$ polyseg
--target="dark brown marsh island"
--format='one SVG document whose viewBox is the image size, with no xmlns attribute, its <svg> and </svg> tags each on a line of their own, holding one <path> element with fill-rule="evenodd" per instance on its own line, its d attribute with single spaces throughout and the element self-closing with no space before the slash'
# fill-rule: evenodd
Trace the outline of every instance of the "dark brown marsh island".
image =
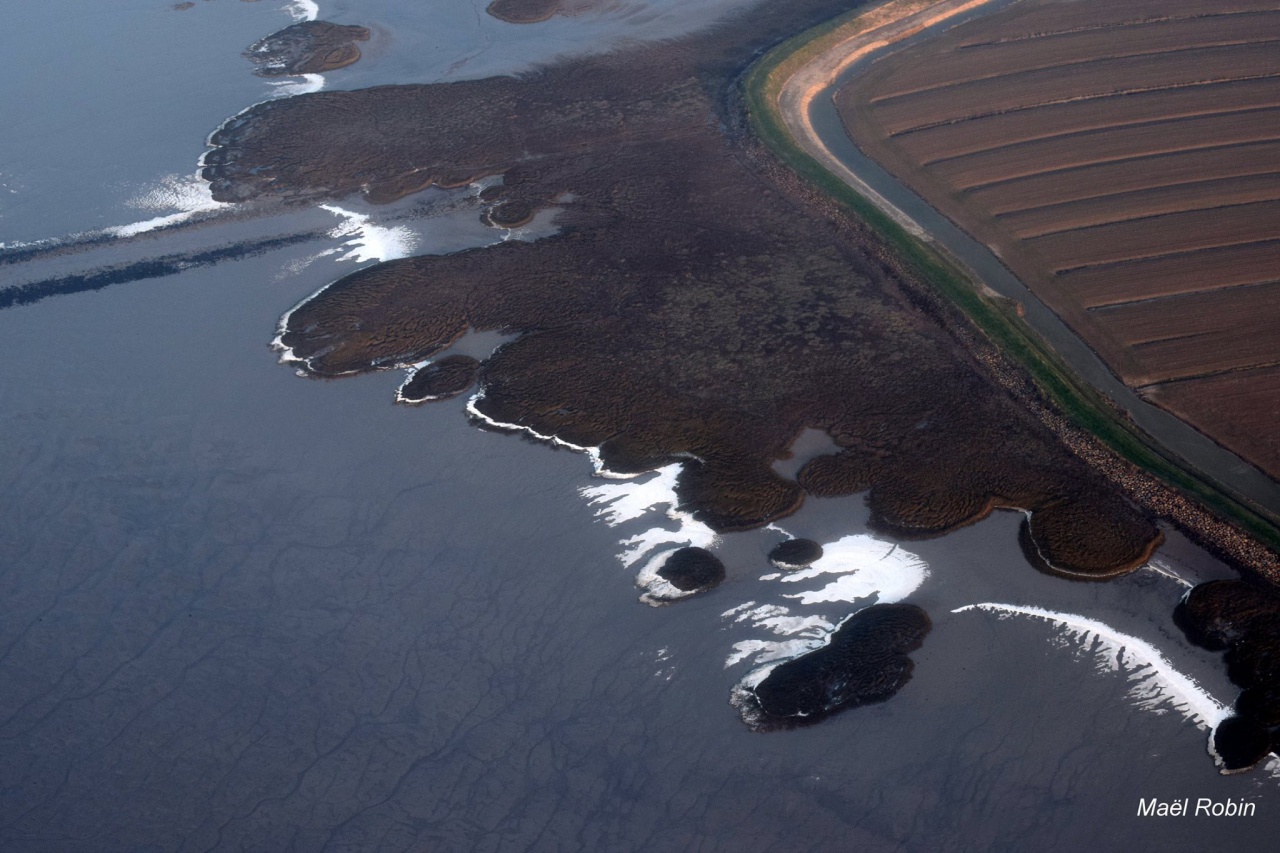
<svg viewBox="0 0 1280 853">
<path fill-rule="evenodd" d="M 271 77 L 330 72 L 353 64 L 360 59 L 361 53 L 356 43 L 370 39 L 370 30 L 360 26 L 340 25 L 324 21 L 305 21 L 290 26 L 258 41 L 244 53 L 257 67 L 256 72 L 259 76 Z"/>
<path fill-rule="evenodd" d="M 874 523 L 901 536 L 934 536 L 981 519 L 997 506 L 1029 509 L 1036 552 L 1056 570 L 1083 577 L 1106 577 L 1142 563 L 1161 539 L 1156 525 L 1010 397 L 939 320 L 925 285 L 909 278 L 865 227 L 831 211 L 817 211 L 762 151 L 739 133 L 733 79 L 761 48 L 847 7 L 830 0 L 760 6 L 732 23 L 680 41 L 565 63 L 523 77 L 326 92 L 260 104 L 217 131 L 204 171 L 218 200 L 285 199 L 311 201 L 362 193 L 373 202 L 388 202 L 428 187 L 459 185 L 488 175 L 504 176 L 489 219 L 515 222 L 536 209 L 559 205 L 561 232 L 551 238 L 378 264 L 345 277 L 291 313 L 282 341 L 319 376 L 368 371 L 390 363 L 420 361 L 447 347 L 469 328 L 519 335 L 481 365 L 479 408 L 487 417 L 596 447 L 609 467 L 632 472 L 684 460 L 679 497 L 699 518 L 722 532 L 756 527 L 795 511 L 806 496 L 867 493 Z M 806 427 L 825 430 L 843 450 L 810 462 L 793 482 L 770 468 Z"/>
<path fill-rule="evenodd" d="M 547 20 L 556 15 L 568 15 L 586 11 L 598 4 L 598 0 L 493 0 L 486 10 L 491 16 L 510 23 L 535 23 Z"/>
</svg>

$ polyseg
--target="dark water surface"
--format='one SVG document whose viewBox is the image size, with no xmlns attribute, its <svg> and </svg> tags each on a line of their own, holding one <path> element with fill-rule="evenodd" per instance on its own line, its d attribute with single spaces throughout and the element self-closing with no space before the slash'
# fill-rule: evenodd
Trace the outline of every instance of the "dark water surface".
<svg viewBox="0 0 1280 853">
<path fill-rule="evenodd" d="M 600 484 L 585 456 L 479 430 L 465 420 L 463 399 L 416 408 L 391 405 L 400 372 L 331 382 L 300 380 L 267 349 L 281 313 L 355 264 L 328 252 L 352 235 L 319 238 L 259 256 L 0 311 L 0 847 L 6 850 L 775 850 L 1196 849 L 1266 845 L 1280 829 L 1278 782 L 1269 772 L 1222 778 L 1205 750 L 1207 733 L 1167 704 L 1145 711 L 1130 693 L 1130 673 L 1107 671 L 1105 648 L 1086 649 L 1047 621 L 952 609 L 985 601 L 1037 606 L 1090 617 L 1147 642 L 1224 703 L 1233 698 L 1218 657 L 1190 648 L 1168 618 L 1184 587 L 1149 569 L 1102 586 L 1070 583 L 1035 573 L 1017 549 L 1018 514 L 1005 513 L 941 539 L 902 544 L 930 573 L 907 598 L 934 618 L 911 681 L 895 699 L 802 730 L 759 735 L 744 726 L 727 699 L 749 664 L 726 665 L 738 644 L 782 640 L 761 623 L 723 615 L 750 602 L 834 623 L 861 605 L 785 598 L 815 587 L 767 578 L 774 530 L 727 537 L 717 545 L 729 577 L 717 590 L 661 609 L 642 605 L 619 540 L 670 523 L 658 513 L 610 528 L 579 490 Z M 34 240 L 178 211 L 140 211 L 126 202 L 192 170 L 207 131 L 269 91 L 238 55 L 243 46 L 292 20 L 275 4 L 208 0 L 185 12 L 138 0 L 66 18 L 72 3 L 20 4 L 4 36 L 9 57 L 44 67 L 0 89 L 19 121 L 0 140 L 4 177 L 0 241 Z M 781 527 L 827 544 L 867 532 L 861 499 L 813 502 Z M 412 220 L 417 251 L 441 251 L 493 240 L 462 202 Z M 1139 797 L 1244 798 L 1258 805 L 1253 819 L 1136 818 Z M 1165 569 L 1193 582 L 1230 572 L 1175 534 L 1157 558 Z M 93 263 L 93 252 L 20 266 L 26 279 Z M 404 16 L 461 15 L 475 4 L 415 4 Z M 220 233 L 212 226 L 156 239 L 184 249 Z M 294 231 L 332 226 L 332 213 L 298 213 Z M 394 6 L 386 2 L 382 20 L 394 32 Z M 440 46 L 463 56 L 479 44 Z M 91 87 L 95 112 L 75 92 Z"/>
</svg>

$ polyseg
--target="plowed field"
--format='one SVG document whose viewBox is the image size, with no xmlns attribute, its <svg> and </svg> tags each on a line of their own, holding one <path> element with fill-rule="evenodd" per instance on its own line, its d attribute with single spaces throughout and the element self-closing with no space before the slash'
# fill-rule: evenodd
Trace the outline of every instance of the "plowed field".
<svg viewBox="0 0 1280 853">
<path fill-rule="evenodd" d="M 1127 383 L 1278 478 L 1280 469 L 1274 417 L 1280 407 L 1280 59 L 1280 2 L 1269 0 L 1024 0 L 881 58 L 836 95 L 844 123 L 859 146 L 976 237 L 989 244 L 1032 289 L 1083 335 Z"/>
</svg>

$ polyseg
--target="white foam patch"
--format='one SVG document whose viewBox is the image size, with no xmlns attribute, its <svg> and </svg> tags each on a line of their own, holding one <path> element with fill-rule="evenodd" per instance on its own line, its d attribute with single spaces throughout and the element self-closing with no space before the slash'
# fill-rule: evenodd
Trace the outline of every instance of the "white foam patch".
<svg viewBox="0 0 1280 853">
<path fill-rule="evenodd" d="M 312 0 L 293 0 L 287 5 L 286 9 L 296 22 L 303 22 L 316 20 L 319 14 L 319 6 Z"/>
<path fill-rule="evenodd" d="M 663 606 L 689 596 L 697 592 L 681 590 L 662 577 L 658 573 L 665 563 L 666 559 L 677 549 L 670 549 L 659 553 L 649 560 L 637 574 L 635 582 L 643 591 L 640 597 L 641 601 L 652 606 Z"/>
<path fill-rule="evenodd" d="M 646 560 L 635 582 L 644 590 L 640 600 L 653 605 L 666 604 L 697 592 L 680 590 L 658 574 L 668 557 L 682 547 L 711 548 L 719 539 L 711 528 L 680 509 L 675 489 L 682 463 L 673 463 L 655 471 L 626 480 L 583 487 L 579 493 L 597 508 L 596 516 L 614 527 L 641 521 L 655 514 L 660 514 L 675 525 L 656 525 L 621 540 L 620 562 L 629 567 Z"/>
<path fill-rule="evenodd" d="M 996 603 L 981 603 L 954 609 L 953 613 L 981 610 L 994 613 L 1003 618 L 1020 615 L 1047 621 L 1061 628 L 1060 645 L 1073 645 L 1084 653 L 1094 657 L 1099 671 L 1126 675 L 1130 683 L 1129 694 L 1140 708 L 1158 713 L 1172 709 L 1202 728 L 1213 730 L 1230 712 L 1193 679 L 1177 670 L 1158 649 L 1146 641 L 1119 632 L 1104 623 L 1078 615 L 1051 611 L 1040 608 Z"/>
<path fill-rule="evenodd" d="M 291 276 L 299 275 L 315 262 L 323 258 L 336 254 L 342 250 L 335 248 L 331 248 L 292 261 L 285 265 L 275 277 L 276 282 Z"/>
<path fill-rule="evenodd" d="M 836 628 L 829 620 L 817 615 L 795 615 L 785 606 L 773 604 L 758 605 L 753 600 L 723 613 L 722 618 L 732 618 L 735 623 L 748 623 L 753 627 L 787 638 L 782 640 L 762 639 L 751 639 L 735 642 L 724 666 L 727 668 L 747 660 L 753 660 L 755 664 L 778 662 L 800 656 L 826 644 Z"/>
<path fill-rule="evenodd" d="M 748 661 L 754 668 L 734 690 L 749 691 L 780 663 L 807 654 L 828 644 L 832 635 L 843 622 L 872 603 L 891 603 L 903 600 L 919 588 L 930 575 L 925 560 L 893 543 L 865 534 L 851 534 L 823 547 L 823 557 L 801 571 L 783 573 L 769 572 L 759 579 L 770 583 L 770 589 L 786 589 L 780 585 L 812 585 L 808 590 L 780 595 L 787 603 L 761 603 L 749 601 L 723 612 L 722 617 L 736 625 L 745 625 L 773 636 L 737 640 L 723 665 L 727 668 Z M 846 605 L 862 603 L 851 614 L 847 606 L 839 608 L 834 616 L 821 605 Z M 791 538 L 785 529 L 772 524 L 765 528 Z"/>
<path fill-rule="evenodd" d="M 780 663 L 804 655 L 821 647 L 825 642 L 806 639 L 793 639 L 780 641 L 758 640 L 745 640 L 734 643 L 732 650 L 724 665 L 727 668 L 750 659 L 757 665 Z M 762 671 L 752 671 L 748 677 L 754 687 L 774 666 L 769 666 Z"/>
<path fill-rule="evenodd" d="M 852 602 L 874 596 L 879 603 L 892 603 L 902 601 L 920 587 L 929 576 L 927 565 L 920 557 L 894 543 L 886 542 L 865 534 L 853 534 L 823 547 L 823 556 L 808 567 L 782 576 L 780 582 L 790 584 L 800 583 L 837 574 L 835 579 L 819 588 L 784 596 L 806 605 L 830 602 Z"/>
<path fill-rule="evenodd" d="M 300 75 L 301 79 L 279 80 L 267 81 L 272 88 L 271 94 L 272 98 L 290 97 L 322 91 L 326 83 L 324 76 L 320 74 L 309 73 Z"/>
<path fill-rule="evenodd" d="M 329 233 L 334 239 L 343 239 L 348 251 L 337 259 L 341 261 L 353 260 L 357 262 L 384 261 L 407 257 L 418 244 L 418 237 L 406 226 L 382 226 L 374 224 L 368 215 L 353 212 L 332 204 L 322 204 L 321 208 L 340 217 L 344 221 Z"/>
<path fill-rule="evenodd" d="M 146 211 L 177 211 L 162 216 L 126 225 L 107 228 L 103 232 L 119 237 L 129 237 L 183 222 L 197 214 L 231 206 L 215 201 L 212 197 L 209 185 L 197 175 L 183 176 L 174 174 L 163 177 L 160 182 L 125 202 L 126 206 Z"/>
<path fill-rule="evenodd" d="M 705 524 L 694 519 L 690 513 L 679 511 L 676 485 L 682 464 L 674 463 L 631 480 L 583 487 L 580 492 L 592 505 L 598 507 L 596 514 L 608 524 L 615 527 L 659 512 L 676 524 L 675 528 L 656 526 L 620 541 L 624 548 L 619 558 L 625 565 L 630 566 L 659 550 L 671 546 L 708 548 L 717 541 L 716 534 Z"/>
<path fill-rule="evenodd" d="M 637 478 L 631 482 L 595 485 L 582 488 L 581 493 L 591 504 L 599 506 L 596 515 L 612 526 L 639 519 L 661 506 L 672 503 L 680 465 L 674 464 L 658 470 L 653 475 L 641 481 Z"/>
<path fill-rule="evenodd" d="M 1191 581 L 1183 578 L 1164 562 L 1158 559 L 1151 559 L 1142 569 L 1173 581 L 1189 591 L 1194 585 Z"/>
</svg>

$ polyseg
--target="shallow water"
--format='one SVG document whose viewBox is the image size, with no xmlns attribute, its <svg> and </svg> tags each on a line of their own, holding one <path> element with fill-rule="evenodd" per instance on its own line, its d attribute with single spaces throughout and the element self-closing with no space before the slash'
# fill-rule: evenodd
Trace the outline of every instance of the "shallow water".
<svg viewBox="0 0 1280 853">
<path fill-rule="evenodd" d="M 896 544 L 925 568 L 902 593 L 934 618 L 911 681 L 895 699 L 795 731 L 755 735 L 740 722 L 729 691 L 763 661 L 752 644 L 822 641 L 812 628 L 847 617 L 869 588 L 891 597 L 880 563 L 862 500 L 815 501 L 777 526 L 794 535 L 867 547 L 844 568 L 797 579 L 775 571 L 764 556 L 784 534 L 769 529 L 719 538 L 729 577 L 717 590 L 663 607 L 644 607 L 627 547 L 680 538 L 656 488 L 612 526 L 584 491 L 610 485 L 642 491 L 654 477 L 608 482 L 592 476 L 588 457 L 477 429 L 464 418 L 465 398 L 415 408 L 391 404 L 402 371 L 338 381 L 303 381 L 268 349 L 280 314 L 357 263 L 377 240 L 331 231 L 350 218 L 318 210 L 158 234 L 153 242 L 183 251 L 274 231 L 318 236 L 265 254 L 0 311 L 0 740 L 0 848 L 21 850 L 812 849 L 1202 849 L 1211 844 L 1265 844 L 1280 827 L 1277 781 L 1267 774 L 1219 777 L 1199 726 L 1169 705 L 1143 711 L 1126 673 L 1107 670 L 1108 648 L 1082 649 L 1049 621 L 956 608 L 992 601 L 1082 615 L 1147 642 L 1218 701 L 1231 701 L 1219 657 L 1189 647 L 1168 617 L 1184 586 L 1152 570 L 1106 584 L 1075 584 L 1036 573 L 1017 549 L 1018 514 L 1004 513 L 940 539 Z M 291 19 L 283 5 L 212 0 L 180 13 L 162 3 L 122 2 L 84 19 L 60 17 L 67 3 L 24 4 L 25 32 L 44 34 L 41 48 L 9 28 L 9 57 L 45 53 L 43 89 L 3 88 L 26 120 L 0 139 L 8 195 L 0 209 L 0 242 L 56 237 L 178 212 L 132 208 L 128 202 L 193 169 L 207 131 L 269 91 L 238 51 Z M 447 251 L 504 237 L 480 226 L 463 190 L 455 203 L 372 211 L 344 202 L 339 207 L 412 232 L 415 251 Z M 1136 819 L 1139 797 L 1256 799 L 1253 819 Z M 7 283 L 148 255 L 146 239 L 2 268 Z M 597 48 L 602 30 L 625 36 L 633 24 L 622 15 L 565 23 L 544 53 Z M 1165 571 L 1194 582 L 1230 572 L 1175 534 L 1157 556 Z M 150 51 L 93 51 L 93 33 L 146 34 Z M 433 8 L 446 23 L 474 4 L 422 4 L 410 13 L 421 22 Z M 436 50 L 461 59 L 484 46 L 454 34 Z M 478 357 L 501 339 L 474 335 L 461 348 Z M 365 74 L 400 73 L 370 53 Z M 536 26 L 510 37 L 536 45 Z"/>
</svg>

